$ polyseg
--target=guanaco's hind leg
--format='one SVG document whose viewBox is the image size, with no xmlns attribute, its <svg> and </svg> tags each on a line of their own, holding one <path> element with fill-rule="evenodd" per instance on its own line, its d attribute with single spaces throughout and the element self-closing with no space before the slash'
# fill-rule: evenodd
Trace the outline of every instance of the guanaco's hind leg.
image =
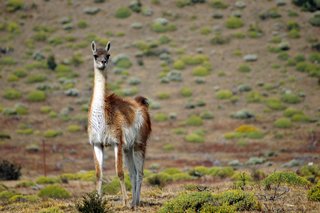
<svg viewBox="0 0 320 213">
<path fill-rule="evenodd" d="M 124 150 L 124 152 L 125 162 L 128 169 L 131 183 L 132 187 L 132 201 L 131 205 L 133 208 L 134 204 L 136 188 L 136 175 L 137 175 L 134 163 L 133 156 L 133 148 L 129 148 L 128 150 Z"/>
<path fill-rule="evenodd" d="M 115 158 L 115 164 L 116 172 L 120 180 L 121 192 L 122 192 L 123 200 L 122 198 L 123 206 L 127 206 L 128 204 L 128 198 L 127 194 L 124 180 L 123 163 L 122 146 L 122 142 L 118 143 L 120 144 L 114 146 Z"/>
<path fill-rule="evenodd" d="M 145 147 L 139 144 L 134 147 L 133 155 L 133 159 L 136 172 L 136 176 L 135 193 L 133 196 L 133 207 L 138 206 L 140 202 L 141 184 L 142 186 L 143 176 L 144 175 L 143 171 L 145 156 Z"/>
<path fill-rule="evenodd" d="M 100 145 L 94 145 L 94 158 L 95 162 L 96 176 L 96 189 L 99 195 L 101 196 L 102 194 L 102 188 L 103 170 L 103 164 L 104 154 L 104 150 L 103 146 L 99 144 Z"/>
</svg>

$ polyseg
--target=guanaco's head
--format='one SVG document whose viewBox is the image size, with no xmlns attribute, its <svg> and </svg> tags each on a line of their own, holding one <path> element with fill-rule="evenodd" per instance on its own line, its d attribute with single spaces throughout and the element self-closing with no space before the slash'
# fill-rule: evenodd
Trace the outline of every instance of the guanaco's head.
<svg viewBox="0 0 320 213">
<path fill-rule="evenodd" d="M 110 56 L 109 51 L 111 46 L 110 42 L 108 42 L 105 48 L 96 48 L 96 45 L 94 41 L 92 41 L 91 46 L 93 55 L 94 63 L 95 68 L 102 71 L 110 64 L 110 60 L 109 62 Z"/>
</svg>

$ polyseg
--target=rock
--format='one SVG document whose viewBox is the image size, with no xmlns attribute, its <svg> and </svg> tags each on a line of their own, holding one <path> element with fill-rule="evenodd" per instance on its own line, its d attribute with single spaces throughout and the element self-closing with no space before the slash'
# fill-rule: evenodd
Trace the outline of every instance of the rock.
<svg viewBox="0 0 320 213">
<path fill-rule="evenodd" d="M 152 22 L 157 23 L 158 23 L 162 25 L 166 25 L 170 22 L 165 18 L 158 18 L 156 19 Z"/>
<path fill-rule="evenodd" d="M 252 89 L 249 85 L 243 84 L 241 85 L 239 85 L 237 89 L 239 92 L 248 92 L 252 90 Z"/>
<path fill-rule="evenodd" d="M 169 78 L 165 76 L 166 77 L 162 77 L 160 80 L 160 83 L 164 83 L 165 84 L 170 82 Z"/>
<path fill-rule="evenodd" d="M 239 160 L 231 160 L 233 161 L 229 161 L 228 164 L 229 166 L 234 167 L 238 167 L 242 166 L 242 162 L 241 164 Z"/>
<path fill-rule="evenodd" d="M 169 115 L 169 119 L 172 120 L 176 120 L 177 118 L 177 114 L 175 113 L 170 113 Z"/>
<path fill-rule="evenodd" d="M 294 159 L 290 161 L 283 164 L 282 167 L 287 168 L 297 167 L 302 165 L 305 163 L 301 160 Z"/>
<path fill-rule="evenodd" d="M 76 97 L 79 96 L 79 91 L 77 89 L 73 88 L 69 89 L 68 90 L 64 92 L 66 96 Z"/>
<path fill-rule="evenodd" d="M 244 56 L 243 59 L 244 61 L 251 62 L 257 61 L 258 57 L 256 54 L 248 54 Z"/>
<path fill-rule="evenodd" d="M 142 11 L 142 15 L 147 16 L 152 16 L 153 14 L 153 10 L 150 8 L 143 8 Z"/>
<path fill-rule="evenodd" d="M 235 7 L 240 9 L 244 9 L 246 7 L 246 3 L 242 1 L 238 1 L 235 3 Z"/>
<path fill-rule="evenodd" d="M 237 119 L 248 119 L 255 118 L 254 112 L 253 114 L 252 112 L 245 110 L 241 110 L 237 112 L 232 114 L 231 117 Z"/>
<path fill-rule="evenodd" d="M 131 24 L 131 28 L 136 29 L 142 29 L 143 25 L 143 24 L 139 22 L 136 22 Z"/>
<path fill-rule="evenodd" d="M 223 14 L 219 13 L 214 13 L 212 16 L 213 19 L 222 19 L 223 18 Z"/>
<path fill-rule="evenodd" d="M 279 6 L 285 6 L 286 4 L 286 0 L 276 0 L 276 5 Z"/>
<path fill-rule="evenodd" d="M 290 46 L 288 42 L 280 42 L 282 43 L 278 44 L 278 48 L 281 50 L 285 51 L 290 49 Z"/>
<path fill-rule="evenodd" d="M 159 56 L 160 59 L 163 60 L 167 60 L 171 59 L 171 58 L 170 54 L 169 54 L 165 52 L 163 54 L 162 52 Z"/>
<path fill-rule="evenodd" d="M 182 80 L 181 72 L 176 70 L 174 70 L 170 71 L 167 75 L 167 77 L 170 81 L 181 82 Z"/>
<path fill-rule="evenodd" d="M 161 104 L 160 103 L 155 101 L 151 101 L 150 108 L 156 110 L 156 109 L 160 109 L 161 108 Z"/>
<path fill-rule="evenodd" d="M 39 51 L 35 52 L 34 52 L 32 56 L 33 59 L 39 61 L 43 60 L 44 58 L 45 60 L 45 56 Z"/>
<path fill-rule="evenodd" d="M 266 159 L 262 157 L 252 157 L 245 163 L 248 165 L 253 165 L 262 164 L 266 162 Z"/>
<path fill-rule="evenodd" d="M 237 17 L 240 18 L 242 17 L 242 15 L 241 11 L 237 10 L 237 11 L 232 12 L 231 16 Z"/>
<path fill-rule="evenodd" d="M 73 28 L 73 24 L 71 23 L 66 23 L 68 24 L 65 24 L 61 27 L 65 30 L 72 30 Z"/>
<path fill-rule="evenodd" d="M 90 15 L 94 15 L 98 13 L 99 11 L 100 13 L 100 8 L 94 7 L 87 7 L 83 9 L 83 12 L 86 14 Z"/>
<path fill-rule="evenodd" d="M 69 17 L 63 17 L 60 19 L 60 23 L 63 25 L 69 23 L 71 23 L 72 19 Z"/>
<path fill-rule="evenodd" d="M 202 84 L 206 83 L 206 82 L 205 78 L 199 77 L 198 76 L 195 80 L 196 83 L 198 84 Z"/>
<path fill-rule="evenodd" d="M 185 107 L 187 109 L 192 109 L 196 108 L 196 105 L 192 102 L 190 102 L 186 104 Z"/>
</svg>

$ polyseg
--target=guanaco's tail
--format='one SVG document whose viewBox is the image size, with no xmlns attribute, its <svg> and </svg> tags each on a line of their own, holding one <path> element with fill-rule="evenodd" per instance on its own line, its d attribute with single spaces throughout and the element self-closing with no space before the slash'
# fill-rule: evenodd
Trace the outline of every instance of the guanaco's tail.
<svg viewBox="0 0 320 213">
<path fill-rule="evenodd" d="M 141 105 L 144 106 L 148 108 L 149 104 L 149 103 L 148 99 L 142 96 L 137 96 L 136 98 L 135 96 L 135 101 Z"/>
</svg>

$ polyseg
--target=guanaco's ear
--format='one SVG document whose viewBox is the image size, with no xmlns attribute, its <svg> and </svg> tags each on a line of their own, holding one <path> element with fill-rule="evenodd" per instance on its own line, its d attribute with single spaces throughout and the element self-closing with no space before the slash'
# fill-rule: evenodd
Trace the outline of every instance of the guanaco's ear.
<svg viewBox="0 0 320 213">
<path fill-rule="evenodd" d="M 92 41 L 91 46 L 93 54 L 95 51 L 96 53 L 96 46 L 95 41 Z"/>
<path fill-rule="evenodd" d="M 111 44 L 109 40 L 105 48 L 105 50 L 108 52 L 110 50 L 111 46 Z"/>
</svg>

